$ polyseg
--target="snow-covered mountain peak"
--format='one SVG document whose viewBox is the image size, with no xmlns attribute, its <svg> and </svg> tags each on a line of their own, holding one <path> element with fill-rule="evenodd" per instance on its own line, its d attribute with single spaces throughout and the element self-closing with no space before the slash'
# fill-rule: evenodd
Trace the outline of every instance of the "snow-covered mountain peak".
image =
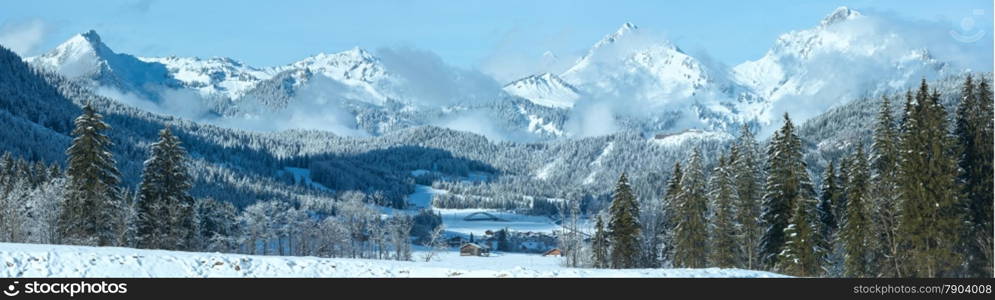
<svg viewBox="0 0 995 300">
<path fill-rule="evenodd" d="M 895 31 L 882 23 L 888 21 L 866 16 L 848 7 L 840 7 L 825 17 L 816 27 L 788 32 L 779 37 L 772 48 L 760 59 L 745 62 L 734 67 L 732 77 L 737 82 L 752 89 L 775 106 L 777 102 L 788 101 L 795 107 L 806 107 L 799 117 L 804 120 L 805 112 L 820 111 L 846 100 L 902 88 L 920 78 L 926 77 L 931 78 L 944 72 L 947 64 L 933 58 L 927 49 L 921 47 L 915 37 Z M 768 121 L 776 120 L 776 115 L 768 115 L 759 119 Z M 838 86 L 843 81 L 853 85 Z"/>
<path fill-rule="evenodd" d="M 592 48 L 591 51 L 611 44 L 616 42 L 638 30 L 638 26 L 635 25 L 629 22 L 626 22 L 618 29 L 614 32 L 607 35 L 596 43 Z"/>
<path fill-rule="evenodd" d="M 638 27 L 627 22 L 618 30 L 599 41 L 574 65 L 559 76 L 580 90 L 593 94 L 601 94 L 606 97 L 641 98 L 657 104 L 664 104 L 665 100 L 692 96 L 707 83 L 709 77 L 704 67 L 694 58 L 681 51 L 676 45 L 665 39 L 638 31 Z"/>
<path fill-rule="evenodd" d="M 114 88 L 126 92 L 138 93 L 153 99 L 159 97 L 152 90 L 163 88 L 175 88 L 182 85 L 174 79 L 163 64 L 146 62 L 128 54 L 116 53 L 103 43 L 101 37 L 93 30 L 75 35 L 51 51 L 40 56 L 27 59 L 27 61 L 42 69 L 52 70 L 71 79 L 84 78 L 91 80 L 95 86 Z"/>
<path fill-rule="evenodd" d="M 827 27 L 838 23 L 857 18 L 862 16 L 862 14 L 855 10 L 849 8 L 845 6 L 841 6 L 836 9 L 830 14 L 825 17 L 820 23 L 820 27 Z"/>
<path fill-rule="evenodd" d="M 95 30 L 91 29 L 86 32 L 81 33 L 75 36 L 85 40 L 94 45 L 102 43 L 99 35 Z"/>
<path fill-rule="evenodd" d="M 568 108 L 573 106 L 575 101 L 579 98 L 579 92 L 572 86 L 554 74 L 548 73 L 533 75 L 511 82 L 504 87 L 504 90 L 510 94 L 528 99 L 536 104 L 551 107 Z"/>
<path fill-rule="evenodd" d="M 27 58 L 27 60 L 46 68 L 55 70 L 68 77 L 75 77 L 95 73 L 99 67 L 99 61 L 103 59 L 101 56 L 105 56 L 113 53 L 107 46 L 103 44 L 99 35 L 93 29 L 89 31 L 77 34 L 61 44 L 51 51 L 36 57 Z"/>
<path fill-rule="evenodd" d="M 320 53 L 309 57 L 285 67 L 278 67 L 277 70 L 282 71 L 295 68 L 306 68 L 316 72 L 322 73 L 331 78 L 338 80 L 353 80 L 367 82 L 374 82 L 386 77 L 386 72 L 379 59 L 369 52 L 358 47 L 348 50 L 335 53 Z"/>
</svg>

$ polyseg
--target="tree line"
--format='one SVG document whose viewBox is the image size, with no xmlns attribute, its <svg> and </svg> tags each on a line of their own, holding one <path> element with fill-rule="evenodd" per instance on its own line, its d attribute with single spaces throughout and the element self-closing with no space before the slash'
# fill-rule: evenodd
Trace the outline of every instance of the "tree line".
<svg viewBox="0 0 995 300">
<path fill-rule="evenodd" d="M 975 81 L 968 75 L 962 84 L 960 105 L 950 113 L 940 101 L 942 95 L 923 80 L 918 89 L 906 92 L 903 112 L 896 121 L 890 99 L 885 96 L 878 113 L 869 150 L 855 142 L 844 157 L 827 165 L 817 190 L 804 157 L 803 144 L 789 116 L 785 113 L 783 126 L 772 135 L 764 153 L 747 125 L 729 150 L 720 154 L 713 168 L 706 170 L 700 151 L 693 151 L 685 165 L 675 163 L 656 213 L 664 217 L 654 223 L 640 223 L 640 206 L 624 173 L 617 181 L 608 211 L 595 217 L 595 232 L 590 242 L 590 266 L 605 268 L 631 268 L 665 266 L 692 268 L 713 267 L 769 270 L 797 276 L 824 277 L 992 277 L 992 224 L 993 98 L 988 80 Z"/>
</svg>

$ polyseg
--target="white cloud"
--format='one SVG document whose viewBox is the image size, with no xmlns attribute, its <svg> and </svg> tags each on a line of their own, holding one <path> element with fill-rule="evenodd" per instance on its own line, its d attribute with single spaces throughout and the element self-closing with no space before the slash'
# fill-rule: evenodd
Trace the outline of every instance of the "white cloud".
<svg viewBox="0 0 995 300">
<path fill-rule="evenodd" d="M 509 140 L 509 133 L 503 131 L 493 124 L 488 116 L 482 113 L 476 112 L 470 112 L 457 115 L 449 119 L 440 121 L 438 125 L 443 127 L 461 131 L 465 131 L 481 135 L 492 141 L 504 141 Z"/>
<path fill-rule="evenodd" d="M 434 52 L 407 47 L 378 48 L 377 54 L 386 69 L 400 79 L 398 89 L 404 92 L 402 97 L 411 99 L 423 104 L 436 105 L 469 104 L 494 100 L 502 93 L 501 85 L 492 78 L 476 70 L 459 68 L 447 64 Z"/>
<path fill-rule="evenodd" d="M 545 73 L 559 74 L 574 64 L 582 52 L 575 48 L 570 42 L 574 32 L 569 30 L 550 31 L 539 29 L 535 26 L 521 26 L 512 29 L 505 33 L 489 55 L 481 61 L 480 68 L 482 72 L 494 78 L 503 85 L 530 75 Z"/>
<path fill-rule="evenodd" d="M 7 21 L 0 25 L 0 44 L 10 49 L 19 55 L 24 56 L 32 55 L 36 49 L 50 30 L 48 24 L 38 18 L 19 22 L 15 21 Z"/>
<path fill-rule="evenodd" d="M 117 89 L 108 87 L 99 87 L 94 91 L 99 95 L 151 112 L 175 116 L 192 120 L 201 120 L 209 116 L 210 110 L 207 106 L 205 101 L 200 95 L 195 92 L 190 90 L 172 89 L 165 88 L 159 91 L 157 100 L 152 100 L 134 93 L 127 92 L 123 92 Z"/>
<path fill-rule="evenodd" d="M 348 86 L 321 75 L 316 75 L 299 88 L 284 108 L 278 109 L 262 106 L 243 115 L 209 119 L 208 121 L 217 125 L 232 128 L 260 131 L 276 131 L 294 129 L 308 129 L 325 130 L 343 136 L 369 136 L 367 132 L 359 128 L 355 118 L 343 105 L 343 101 L 362 93 L 355 91 L 355 87 Z M 245 103 L 253 103 L 256 99 L 240 99 Z"/>
</svg>

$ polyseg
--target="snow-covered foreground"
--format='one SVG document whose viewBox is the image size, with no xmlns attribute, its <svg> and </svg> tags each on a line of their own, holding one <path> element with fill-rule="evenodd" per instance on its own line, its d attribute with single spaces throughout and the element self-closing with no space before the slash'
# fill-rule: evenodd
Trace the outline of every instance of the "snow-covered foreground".
<svg viewBox="0 0 995 300">
<path fill-rule="evenodd" d="M 560 264 L 561 258 L 524 254 L 495 254 L 489 257 L 461 257 L 456 251 L 442 253 L 432 262 L 413 261 L 402 262 L 396 261 L 330 258 L 265 256 L 149 250 L 125 248 L 20 244 L 0 243 L 0 277 L 782 277 L 782 275 L 767 272 L 732 269 L 646 269 L 612 270 L 564 268 Z M 416 253 L 416 259 L 420 259 L 422 253 Z"/>
</svg>

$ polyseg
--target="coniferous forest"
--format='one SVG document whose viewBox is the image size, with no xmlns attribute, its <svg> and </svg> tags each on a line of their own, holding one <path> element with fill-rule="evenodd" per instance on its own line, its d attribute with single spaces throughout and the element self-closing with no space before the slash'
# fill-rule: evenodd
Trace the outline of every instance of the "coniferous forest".
<svg viewBox="0 0 995 300">
<path fill-rule="evenodd" d="M 905 93 L 901 106 L 893 107 L 891 98 L 883 97 L 874 123 L 872 142 L 868 150 L 859 144 L 826 165 L 816 188 L 795 124 L 784 114 L 783 125 L 767 142 L 766 151 L 758 151 L 758 144 L 747 127 L 727 152 L 719 152 L 717 164 L 706 173 L 698 150 L 691 153 L 687 165 L 675 164 L 662 201 L 665 229 L 649 236 L 665 236 L 672 246 L 652 255 L 639 255 L 654 248 L 632 248 L 632 241 L 643 237 L 638 223 L 632 224 L 633 214 L 638 214 L 625 174 L 618 180 L 607 216 L 609 227 L 598 229 L 608 240 L 592 244 L 592 265 L 625 268 L 658 265 L 661 259 L 679 268 L 723 267 L 756 268 L 809 277 L 992 277 L 992 91 L 987 79 L 976 80 L 968 75 L 962 84 L 959 106 L 947 108 L 941 101 L 941 94 L 923 81 L 918 89 Z M 617 260 L 617 256 L 650 258 L 641 262 Z"/>
</svg>

